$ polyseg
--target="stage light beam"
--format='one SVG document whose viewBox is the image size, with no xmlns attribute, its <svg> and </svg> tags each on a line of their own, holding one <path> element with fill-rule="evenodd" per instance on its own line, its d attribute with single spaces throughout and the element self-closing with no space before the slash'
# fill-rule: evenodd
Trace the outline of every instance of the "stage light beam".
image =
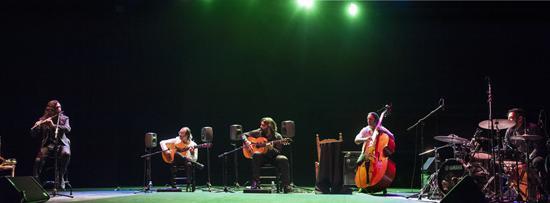
<svg viewBox="0 0 550 203">
<path fill-rule="evenodd" d="M 311 9 L 313 7 L 314 1 L 315 0 L 297 0 L 297 2 L 298 6 L 299 6 L 306 9 Z"/>
<path fill-rule="evenodd" d="M 350 3 L 348 6 L 347 11 L 348 11 L 348 15 L 352 17 L 358 16 L 357 15 L 359 11 L 359 10 L 358 6 L 354 3 Z"/>
</svg>

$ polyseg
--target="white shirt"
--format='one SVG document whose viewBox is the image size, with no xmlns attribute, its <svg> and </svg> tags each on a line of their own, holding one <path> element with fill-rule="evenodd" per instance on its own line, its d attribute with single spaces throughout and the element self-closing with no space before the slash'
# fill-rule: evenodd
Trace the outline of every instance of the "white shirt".
<svg viewBox="0 0 550 203">
<path fill-rule="evenodd" d="M 372 134 L 373 129 L 369 126 L 363 127 L 362 130 L 356 135 L 355 140 L 354 140 L 356 144 L 360 144 L 364 142 L 364 139 L 368 138 L 373 135 Z M 394 135 L 387 129 L 383 126 L 380 126 L 379 129 L 379 133 L 385 133 L 393 139 L 394 137 Z"/>
</svg>

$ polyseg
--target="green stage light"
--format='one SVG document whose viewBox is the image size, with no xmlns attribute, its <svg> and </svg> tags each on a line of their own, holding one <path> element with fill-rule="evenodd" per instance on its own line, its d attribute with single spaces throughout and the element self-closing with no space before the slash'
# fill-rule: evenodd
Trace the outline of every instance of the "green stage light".
<svg viewBox="0 0 550 203">
<path fill-rule="evenodd" d="M 315 0 L 297 0 L 297 2 L 298 6 L 299 6 L 306 9 L 311 9 L 313 7 L 314 1 Z"/>
<path fill-rule="evenodd" d="M 349 15 L 352 17 L 358 16 L 357 15 L 359 11 L 359 10 L 358 6 L 354 3 L 350 3 L 348 6 L 347 10 Z"/>
</svg>

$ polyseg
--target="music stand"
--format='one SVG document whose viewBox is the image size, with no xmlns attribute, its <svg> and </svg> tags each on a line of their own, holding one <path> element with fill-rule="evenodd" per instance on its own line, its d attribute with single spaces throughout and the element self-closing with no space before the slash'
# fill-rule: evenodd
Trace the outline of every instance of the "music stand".
<svg viewBox="0 0 550 203">
<path fill-rule="evenodd" d="M 201 130 L 201 141 L 204 143 L 211 143 L 213 139 L 213 131 L 212 127 L 203 127 Z M 206 185 L 208 189 L 206 189 L 210 192 L 212 191 L 211 188 L 212 185 L 211 185 L 210 158 L 210 147 L 208 147 L 207 150 L 207 170 L 208 174 L 207 181 Z"/>
</svg>

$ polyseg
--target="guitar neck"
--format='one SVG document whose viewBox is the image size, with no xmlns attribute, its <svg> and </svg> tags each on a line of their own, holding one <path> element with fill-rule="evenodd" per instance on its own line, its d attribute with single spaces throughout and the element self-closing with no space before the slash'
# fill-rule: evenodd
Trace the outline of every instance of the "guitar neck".
<svg viewBox="0 0 550 203">
<path fill-rule="evenodd" d="M 202 145 L 188 146 L 181 149 L 179 149 L 175 148 L 179 151 L 187 151 L 192 147 L 196 149 L 205 148 L 206 148 L 210 145 L 200 144 Z"/>
</svg>

